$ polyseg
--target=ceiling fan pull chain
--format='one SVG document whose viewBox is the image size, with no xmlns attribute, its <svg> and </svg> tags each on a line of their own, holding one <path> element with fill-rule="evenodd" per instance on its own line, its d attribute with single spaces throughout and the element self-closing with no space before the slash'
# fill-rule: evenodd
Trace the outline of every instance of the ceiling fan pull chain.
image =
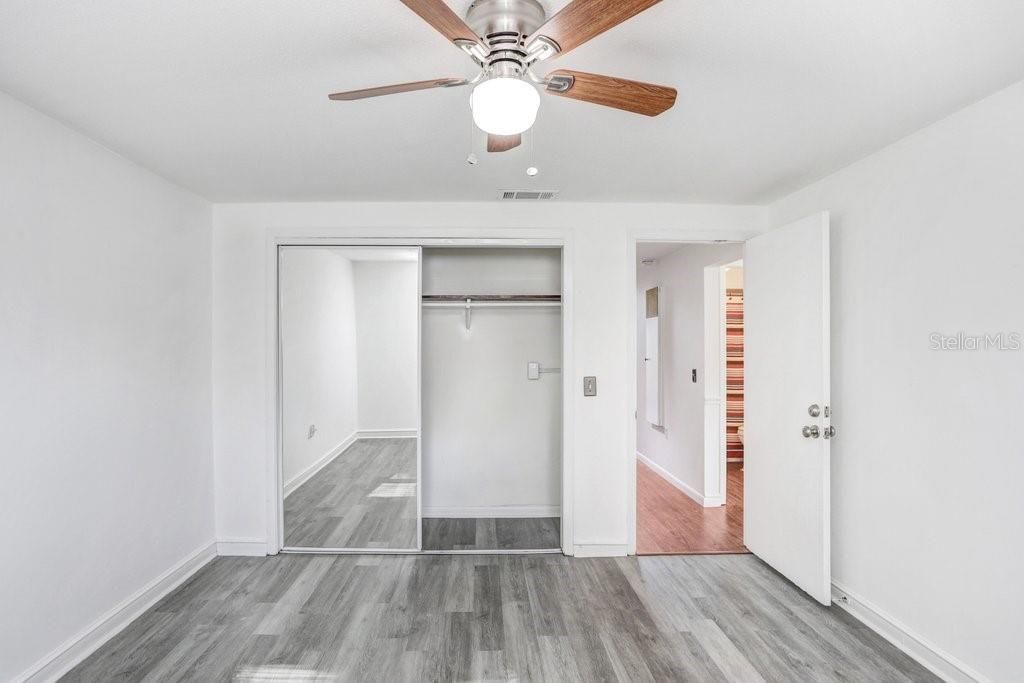
<svg viewBox="0 0 1024 683">
<path fill-rule="evenodd" d="M 469 124 L 470 136 L 469 138 L 470 146 L 470 151 L 467 157 L 467 164 L 474 167 L 478 162 L 478 158 L 475 152 L 475 125 L 470 117 Z"/>
<path fill-rule="evenodd" d="M 539 170 L 536 164 L 535 141 L 537 134 L 537 127 L 535 124 L 528 133 L 530 144 L 529 160 L 530 164 L 526 170 L 526 174 L 530 177 L 538 176 Z"/>
</svg>

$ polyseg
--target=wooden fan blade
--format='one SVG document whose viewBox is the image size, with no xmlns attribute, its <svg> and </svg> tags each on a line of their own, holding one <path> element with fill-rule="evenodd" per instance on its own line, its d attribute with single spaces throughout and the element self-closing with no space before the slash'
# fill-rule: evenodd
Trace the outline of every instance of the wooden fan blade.
<svg viewBox="0 0 1024 683">
<path fill-rule="evenodd" d="M 487 141 L 487 152 L 505 152 L 521 145 L 522 140 L 521 134 L 504 136 L 489 134 Z"/>
<path fill-rule="evenodd" d="M 445 78 L 392 85 L 330 94 L 328 99 L 339 101 L 355 100 L 379 96 L 443 87 L 451 87 L 465 85 L 467 80 L 459 78 Z"/>
<path fill-rule="evenodd" d="M 448 5 L 444 0 L 402 0 L 400 1 L 453 43 L 458 40 L 480 43 L 480 38 Z"/>
<path fill-rule="evenodd" d="M 541 36 L 557 44 L 559 54 L 564 54 L 658 3 L 661 0 L 575 0 L 550 18 L 530 36 L 530 42 Z"/>
<path fill-rule="evenodd" d="M 673 106 L 678 92 L 673 88 L 624 79 L 569 70 L 558 70 L 548 74 L 547 79 L 556 78 L 556 82 L 570 81 L 568 88 L 562 92 L 549 85 L 546 91 L 551 94 L 614 108 L 648 116 L 657 116 Z"/>
</svg>

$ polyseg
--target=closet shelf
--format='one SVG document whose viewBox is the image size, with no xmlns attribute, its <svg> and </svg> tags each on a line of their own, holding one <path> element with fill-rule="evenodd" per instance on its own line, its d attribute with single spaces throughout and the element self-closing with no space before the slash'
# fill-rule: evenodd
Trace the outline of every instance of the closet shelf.
<svg viewBox="0 0 1024 683">
<path fill-rule="evenodd" d="M 489 294 L 465 294 L 461 295 L 437 294 L 423 294 L 422 299 L 423 303 L 453 303 L 464 304 L 468 301 L 473 304 L 488 303 L 561 303 L 561 295 L 557 294 L 517 295 Z"/>
</svg>

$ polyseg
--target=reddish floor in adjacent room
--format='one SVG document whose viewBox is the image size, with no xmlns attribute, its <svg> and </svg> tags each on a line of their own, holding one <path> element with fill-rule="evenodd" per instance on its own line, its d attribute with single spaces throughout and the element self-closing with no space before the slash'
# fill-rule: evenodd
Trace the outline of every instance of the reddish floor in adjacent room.
<svg viewBox="0 0 1024 683">
<path fill-rule="evenodd" d="M 638 461 L 637 466 L 637 555 L 743 553 L 748 552 L 743 543 L 743 476 L 742 463 L 728 463 L 727 505 L 705 509 L 645 465 Z"/>
</svg>

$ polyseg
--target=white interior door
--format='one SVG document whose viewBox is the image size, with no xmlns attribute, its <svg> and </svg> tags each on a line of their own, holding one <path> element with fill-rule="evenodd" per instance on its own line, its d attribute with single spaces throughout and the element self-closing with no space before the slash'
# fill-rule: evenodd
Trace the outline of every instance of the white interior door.
<svg viewBox="0 0 1024 683">
<path fill-rule="evenodd" d="M 749 240 L 745 246 L 745 395 L 744 540 L 746 547 L 820 602 L 830 604 L 830 419 L 830 318 L 829 215 L 823 212 Z"/>
</svg>

